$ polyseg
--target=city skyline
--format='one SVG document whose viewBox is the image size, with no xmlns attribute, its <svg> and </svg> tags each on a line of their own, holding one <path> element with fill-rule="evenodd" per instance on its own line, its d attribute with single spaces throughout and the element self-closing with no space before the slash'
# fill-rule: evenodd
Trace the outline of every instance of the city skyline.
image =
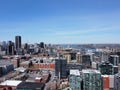
<svg viewBox="0 0 120 90">
<path fill-rule="evenodd" d="M 46 0 L 42 1 L 38 0 L 22 0 L 18 1 L 14 0 L 9 1 L 7 0 L 1 0 L 0 3 L 0 42 L 2 41 L 6 41 L 10 40 L 14 41 L 15 36 L 20 35 L 22 38 L 22 43 L 27 43 L 25 42 L 33 43 L 40 42 L 42 41 L 46 43 L 61 44 L 71 44 L 92 43 L 120 43 L 119 37 L 120 35 L 120 25 L 119 27 L 120 21 L 120 17 L 119 19 L 120 13 L 120 7 L 119 5 L 120 1 L 118 0 L 115 1 L 111 0 L 97 0 L 99 1 L 93 0 L 83 0 L 85 1 L 79 0 Z"/>
</svg>

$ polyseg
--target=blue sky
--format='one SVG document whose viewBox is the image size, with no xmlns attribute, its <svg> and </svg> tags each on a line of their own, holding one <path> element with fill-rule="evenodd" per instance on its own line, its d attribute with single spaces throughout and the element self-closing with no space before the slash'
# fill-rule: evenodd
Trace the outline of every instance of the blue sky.
<svg viewBox="0 0 120 90">
<path fill-rule="evenodd" d="M 14 36 L 18 35 L 22 36 L 22 42 L 25 43 L 25 42 L 32 43 L 44 41 L 46 43 L 50 43 L 54 44 L 56 43 L 60 44 L 69 43 L 77 44 L 86 43 L 120 43 L 120 0 L 0 0 L 0 41 L 6 40 L 5 41 L 11 40 L 14 41 Z"/>
</svg>

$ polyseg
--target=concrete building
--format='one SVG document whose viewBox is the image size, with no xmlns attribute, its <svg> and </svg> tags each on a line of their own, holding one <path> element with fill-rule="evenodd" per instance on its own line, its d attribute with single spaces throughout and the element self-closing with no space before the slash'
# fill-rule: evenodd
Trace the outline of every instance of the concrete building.
<svg viewBox="0 0 120 90">
<path fill-rule="evenodd" d="M 53 69 L 51 70 L 55 69 L 55 63 L 33 63 L 33 67 L 37 69 L 38 68 L 45 69 L 49 69 L 49 70 Z"/>
<path fill-rule="evenodd" d="M 0 90 L 2 90 L 7 87 L 11 87 L 13 89 L 11 90 L 16 90 L 18 84 L 19 84 L 23 81 L 13 80 L 7 80 L 1 83 L 0 84 Z M 9 90 L 9 89 L 8 88 L 8 90 Z"/>
<path fill-rule="evenodd" d="M 75 70 L 70 70 L 69 83 L 69 87 L 73 90 L 81 90 L 81 83 L 82 79 L 81 81 L 80 71 L 76 69 L 77 70 L 73 69 Z"/>
<path fill-rule="evenodd" d="M 102 63 L 99 67 L 99 71 L 100 69 L 101 74 L 106 75 L 113 75 L 114 73 L 114 69 L 113 65 L 107 62 Z"/>
<path fill-rule="evenodd" d="M 119 62 L 119 56 L 117 55 L 110 55 L 109 60 L 109 62 L 115 66 L 118 66 Z"/>
<path fill-rule="evenodd" d="M 56 59 L 55 62 L 55 75 L 59 77 L 60 78 L 66 78 L 67 76 L 66 72 L 66 68 L 67 60 L 65 59 Z"/>
<path fill-rule="evenodd" d="M 88 51 L 87 55 L 90 55 L 91 62 L 95 61 L 94 60 L 95 53 L 89 52 Z"/>
<path fill-rule="evenodd" d="M 78 52 L 77 54 L 76 52 L 76 57 L 77 63 L 79 63 L 80 57 L 80 52 Z"/>
<path fill-rule="evenodd" d="M 101 61 L 108 61 L 109 55 L 109 53 L 104 51 L 102 51 Z"/>
<path fill-rule="evenodd" d="M 104 75 L 100 76 L 102 77 L 102 90 L 111 90 L 109 88 L 110 84 L 110 80 L 108 75 Z"/>
<path fill-rule="evenodd" d="M 120 73 L 116 74 L 114 78 L 115 78 L 114 86 L 115 85 L 114 87 L 116 88 L 113 90 L 120 90 Z"/>
<path fill-rule="evenodd" d="M 16 68 L 20 67 L 20 60 L 21 62 L 20 58 L 15 58 L 11 59 L 11 63 L 15 66 L 13 67 Z"/>
<path fill-rule="evenodd" d="M 120 52 L 116 52 L 116 53 L 119 57 L 119 64 L 120 62 Z"/>
<path fill-rule="evenodd" d="M 40 48 L 45 48 L 45 46 L 44 42 L 40 42 Z"/>
<path fill-rule="evenodd" d="M 83 66 L 83 68 L 91 68 L 91 66 L 92 64 L 90 55 L 81 55 L 80 58 L 80 64 L 84 65 Z"/>
<path fill-rule="evenodd" d="M 20 49 L 21 47 L 21 36 L 15 36 L 15 46 L 16 50 Z"/>
<path fill-rule="evenodd" d="M 76 69 L 80 71 L 81 71 L 83 67 L 82 66 L 81 64 L 76 64 L 70 63 L 72 64 L 67 64 L 66 67 L 67 76 L 70 75 L 70 70 L 72 69 Z"/>
<path fill-rule="evenodd" d="M 8 41 L 7 46 L 7 55 L 14 55 L 14 43 L 12 41 Z"/>
<path fill-rule="evenodd" d="M 68 59 L 67 60 L 67 63 L 69 63 L 73 60 L 76 60 L 76 53 L 74 52 L 64 52 L 64 58 Z"/>
<path fill-rule="evenodd" d="M 40 82 L 41 83 L 33 82 L 23 82 L 18 85 L 16 90 L 44 90 L 45 84 Z"/>
<path fill-rule="evenodd" d="M 83 86 L 82 90 L 102 90 L 101 83 L 101 73 L 99 71 L 95 70 L 82 70 L 82 74 L 83 84 L 82 82 Z"/>
<path fill-rule="evenodd" d="M 67 62 L 68 64 L 71 60 L 71 54 L 69 53 L 64 53 L 64 58 L 68 59 L 67 60 Z"/>
<path fill-rule="evenodd" d="M 8 73 L 14 70 L 14 68 L 13 64 L 6 60 L 0 60 L 0 76 L 6 75 Z"/>
</svg>

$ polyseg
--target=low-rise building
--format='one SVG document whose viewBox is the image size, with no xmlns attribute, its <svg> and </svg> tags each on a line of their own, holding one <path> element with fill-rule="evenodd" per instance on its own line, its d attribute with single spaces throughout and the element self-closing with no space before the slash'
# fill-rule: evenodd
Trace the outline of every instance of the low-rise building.
<svg viewBox="0 0 120 90">
<path fill-rule="evenodd" d="M 2 76 L 14 70 L 14 65 L 11 63 L 9 62 L 11 61 L 5 60 L 0 60 L 0 76 Z"/>
<path fill-rule="evenodd" d="M 4 89 L 2 88 L 10 87 L 14 90 L 16 90 L 17 85 L 21 83 L 23 81 L 13 80 L 7 80 L 1 83 L 0 84 L 0 90 Z"/>
<path fill-rule="evenodd" d="M 16 90 L 44 90 L 45 84 L 40 82 L 41 83 L 33 82 L 23 82 L 18 85 Z"/>
</svg>

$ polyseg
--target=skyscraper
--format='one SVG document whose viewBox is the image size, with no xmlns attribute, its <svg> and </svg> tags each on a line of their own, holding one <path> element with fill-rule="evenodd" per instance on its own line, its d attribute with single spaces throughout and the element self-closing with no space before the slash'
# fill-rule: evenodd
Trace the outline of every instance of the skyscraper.
<svg viewBox="0 0 120 90">
<path fill-rule="evenodd" d="M 8 41 L 7 48 L 7 55 L 14 55 L 14 43 L 12 41 Z"/>
<path fill-rule="evenodd" d="M 72 69 L 74 70 L 70 70 L 69 83 L 70 88 L 73 90 L 81 90 L 81 82 L 82 80 L 80 75 L 80 71 L 77 69 Z"/>
<path fill-rule="evenodd" d="M 109 60 L 110 63 L 116 66 L 118 66 L 119 62 L 119 56 L 117 55 L 110 55 Z"/>
<path fill-rule="evenodd" d="M 91 59 L 90 55 L 85 54 L 87 55 L 81 55 L 80 58 L 80 62 L 83 66 L 83 68 L 91 68 L 91 62 L 92 64 Z"/>
<path fill-rule="evenodd" d="M 66 78 L 67 77 L 66 70 L 67 60 L 65 59 L 56 59 L 55 62 L 55 75 L 58 76 L 60 77 L 58 78 Z"/>
<path fill-rule="evenodd" d="M 91 69 L 87 70 L 82 70 L 82 74 L 83 84 L 82 82 L 83 86 L 83 89 L 81 90 L 102 90 L 101 83 L 102 83 L 101 78 L 101 73 L 99 71 L 95 70 L 89 70 Z"/>
<path fill-rule="evenodd" d="M 114 69 L 112 64 L 108 62 L 106 62 L 102 63 L 99 67 L 99 69 L 102 75 L 113 75 L 114 73 Z"/>
<path fill-rule="evenodd" d="M 45 46 L 44 42 L 40 42 L 40 46 L 41 48 L 45 48 Z"/>
<path fill-rule="evenodd" d="M 16 50 L 20 49 L 21 47 L 21 36 L 15 36 L 15 46 Z"/>
<path fill-rule="evenodd" d="M 114 82 L 115 87 L 114 85 L 115 89 L 113 90 L 120 90 L 120 71 L 117 75 L 116 73 L 114 78 L 115 84 Z"/>
</svg>

